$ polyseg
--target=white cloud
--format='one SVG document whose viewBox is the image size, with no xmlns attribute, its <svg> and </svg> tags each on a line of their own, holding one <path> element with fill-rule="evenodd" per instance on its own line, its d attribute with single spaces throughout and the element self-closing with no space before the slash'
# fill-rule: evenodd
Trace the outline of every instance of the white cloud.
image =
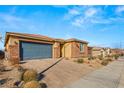
<svg viewBox="0 0 124 93">
<path fill-rule="evenodd" d="M 98 10 L 94 8 L 89 8 L 89 9 L 85 11 L 85 17 L 92 17 L 96 14 Z"/>
<path fill-rule="evenodd" d="M 89 6 L 81 7 L 83 6 L 78 6 L 78 8 L 76 7 L 77 8 L 72 8 L 71 12 L 72 11 L 71 13 L 69 10 L 68 14 L 70 13 L 71 16 L 67 16 L 70 18 L 69 21 L 72 25 L 77 27 L 81 27 L 85 26 L 84 27 L 88 25 L 91 26 L 95 24 L 112 24 L 122 22 L 124 22 L 124 18 L 119 16 L 120 15 L 114 16 L 108 16 L 110 15 L 105 16 L 104 13 L 105 15 L 107 11 L 104 11 L 106 7 L 107 8 L 110 6 L 104 6 L 102 9 L 101 7 Z M 113 14 L 120 13 L 124 12 L 124 6 L 119 6 L 119 8 L 118 6 L 114 12 L 115 13 Z"/>
<path fill-rule="evenodd" d="M 120 6 L 116 8 L 116 13 L 119 13 L 124 12 L 124 6 Z"/>
<path fill-rule="evenodd" d="M 71 9 L 68 10 L 68 12 L 64 17 L 64 19 L 70 20 L 72 25 L 79 27 L 82 27 L 82 25 L 86 25 L 86 23 L 91 23 L 94 21 L 92 19 L 98 15 L 101 11 L 99 8 L 96 8 L 92 6 L 84 6 L 86 7 L 80 6 L 76 6 L 78 7 L 75 7 Z"/>
<path fill-rule="evenodd" d="M 73 26 L 74 25 L 80 27 L 84 22 L 84 18 L 80 17 L 81 18 L 78 18 L 71 22 Z"/>
<path fill-rule="evenodd" d="M 71 9 L 69 12 L 69 14 L 74 15 L 79 15 L 81 13 L 79 11 L 75 9 Z"/>
<path fill-rule="evenodd" d="M 68 11 L 64 16 L 64 20 L 68 20 L 76 16 L 81 14 L 80 10 L 78 9 L 80 8 L 75 7 L 74 8 L 68 9 Z"/>
</svg>

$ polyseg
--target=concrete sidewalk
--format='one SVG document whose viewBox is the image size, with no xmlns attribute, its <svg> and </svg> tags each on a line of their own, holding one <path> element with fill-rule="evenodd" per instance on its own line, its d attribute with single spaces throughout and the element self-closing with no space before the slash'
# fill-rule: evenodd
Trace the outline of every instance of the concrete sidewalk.
<svg viewBox="0 0 124 93">
<path fill-rule="evenodd" d="M 70 85 L 69 85 L 65 87 L 72 88 L 111 88 L 124 87 L 124 58 L 121 58 L 117 61 L 113 62 L 106 66 L 87 75 L 83 77 L 79 80 L 75 82 Z"/>
</svg>

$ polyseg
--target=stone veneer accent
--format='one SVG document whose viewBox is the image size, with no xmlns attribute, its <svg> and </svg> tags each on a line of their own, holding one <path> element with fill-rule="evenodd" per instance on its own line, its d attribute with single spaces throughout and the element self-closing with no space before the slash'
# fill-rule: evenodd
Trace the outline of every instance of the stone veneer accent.
<svg viewBox="0 0 124 93">
<path fill-rule="evenodd" d="M 9 51 L 8 49 L 9 58 L 8 58 L 12 65 L 14 64 L 18 64 L 20 60 L 19 57 L 20 59 L 19 54 L 19 46 L 17 45 L 9 45 Z"/>
</svg>

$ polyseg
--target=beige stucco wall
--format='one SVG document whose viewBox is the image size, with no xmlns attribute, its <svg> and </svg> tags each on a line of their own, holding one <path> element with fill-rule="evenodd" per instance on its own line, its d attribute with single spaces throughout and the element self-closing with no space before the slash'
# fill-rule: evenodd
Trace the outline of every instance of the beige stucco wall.
<svg viewBox="0 0 124 93">
<path fill-rule="evenodd" d="M 53 44 L 52 49 L 53 47 L 52 52 L 53 53 L 52 56 L 54 58 L 59 58 L 60 56 L 60 43 L 58 42 L 50 42 L 44 41 L 34 40 L 23 38 L 19 38 L 11 36 L 10 36 L 6 45 L 6 49 L 8 53 L 8 55 L 12 54 L 10 52 L 10 46 L 17 45 L 18 45 L 18 49 L 19 47 L 19 43 L 20 39 L 22 41 L 32 42 L 43 43 Z M 17 52 L 19 53 L 19 49 Z"/>
<path fill-rule="evenodd" d="M 55 42 L 53 45 L 53 58 L 59 58 L 60 56 L 60 43 L 59 42 Z"/>
<path fill-rule="evenodd" d="M 53 53 L 52 51 L 53 55 L 52 54 L 53 58 L 65 57 L 69 58 L 80 57 L 87 56 L 88 54 L 88 49 L 87 44 L 84 44 L 83 42 L 84 48 L 83 46 L 83 50 L 81 53 L 80 48 L 80 43 L 78 42 L 67 42 L 63 44 L 60 44 L 60 42 L 53 42 L 43 41 L 35 40 L 20 38 L 14 37 L 10 37 L 7 44 L 6 45 L 7 50 L 9 50 L 9 45 L 18 45 L 18 49 L 17 47 L 18 51 L 18 55 L 19 53 L 19 40 L 33 42 L 46 43 L 53 44 Z"/>
<path fill-rule="evenodd" d="M 17 43 L 18 45 L 19 41 L 18 39 L 11 36 L 10 36 L 7 43 L 6 42 L 6 47 L 5 45 L 7 52 L 8 50 L 10 45 L 15 45 Z"/>
<path fill-rule="evenodd" d="M 80 57 L 87 56 L 88 55 L 87 44 L 82 44 L 84 45 L 82 53 L 80 50 L 80 43 L 78 42 L 67 42 L 69 43 L 65 43 L 63 46 L 62 51 L 62 57 L 66 57 L 71 58 Z"/>
<path fill-rule="evenodd" d="M 87 44 L 82 43 L 83 45 L 83 51 L 80 51 L 80 42 L 72 42 L 72 52 L 71 56 L 72 58 L 75 57 L 84 57 L 88 55 L 88 53 Z"/>
<path fill-rule="evenodd" d="M 62 48 L 62 57 L 66 57 L 70 58 L 71 56 L 71 47 L 72 47 L 71 43 L 65 43 Z"/>
</svg>

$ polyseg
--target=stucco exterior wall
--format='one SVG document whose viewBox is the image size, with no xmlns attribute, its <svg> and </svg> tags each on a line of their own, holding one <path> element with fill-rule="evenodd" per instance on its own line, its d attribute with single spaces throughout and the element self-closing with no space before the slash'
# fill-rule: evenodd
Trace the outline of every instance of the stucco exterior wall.
<svg viewBox="0 0 124 93">
<path fill-rule="evenodd" d="M 82 42 L 83 46 L 83 51 L 80 51 L 80 43 L 78 42 L 72 42 L 71 45 L 72 45 L 71 49 L 72 53 L 71 51 L 71 56 L 72 58 L 79 57 L 84 57 L 88 55 L 88 53 L 87 44 L 83 44 Z"/>
<path fill-rule="evenodd" d="M 93 55 L 92 52 L 92 47 L 88 47 L 88 56 L 92 56 Z"/>
<path fill-rule="evenodd" d="M 53 41 L 47 41 L 32 39 L 24 38 L 13 36 L 9 36 L 9 38 L 6 44 L 6 46 L 5 46 L 11 60 L 19 60 L 20 58 L 20 47 L 19 42 L 22 41 L 32 42 L 43 43 L 51 44 L 53 45 L 52 48 L 52 58 L 58 58 L 63 57 L 72 58 L 79 57 L 88 56 L 88 48 L 86 43 L 82 43 L 83 45 L 83 51 L 80 51 L 80 42 L 74 41 L 69 42 Z M 15 55 L 16 53 L 16 57 Z"/>
<path fill-rule="evenodd" d="M 65 43 L 62 48 L 62 57 L 65 57 L 70 58 L 71 56 L 71 47 L 72 47 L 71 43 Z"/>
<path fill-rule="evenodd" d="M 59 42 L 55 42 L 53 45 L 53 58 L 59 58 L 60 56 L 60 43 Z"/>
<path fill-rule="evenodd" d="M 14 60 L 15 57 L 15 60 L 20 60 L 20 51 L 19 42 L 22 41 L 33 42 L 42 43 L 53 44 L 53 48 L 52 46 L 53 50 L 52 48 L 53 53 L 52 51 L 53 55 L 52 53 L 52 58 L 59 58 L 60 56 L 60 43 L 58 42 L 53 42 L 43 41 L 39 40 L 41 41 L 37 40 L 33 40 L 24 38 L 21 38 L 10 36 L 8 40 L 8 43 L 7 41 L 5 48 L 6 46 L 7 56 L 9 60 Z M 15 55 L 15 54 L 17 54 L 16 58 Z M 15 52 L 17 53 L 14 53 Z"/>
<path fill-rule="evenodd" d="M 5 48 L 6 48 L 6 52 L 5 56 L 6 54 L 6 59 L 7 59 L 13 64 L 18 64 L 19 60 L 20 60 L 19 53 L 19 40 L 11 36 L 10 36 L 7 42 Z"/>
<path fill-rule="evenodd" d="M 10 36 L 8 41 L 5 47 L 6 49 L 7 50 L 8 50 L 10 45 L 14 45 L 19 42 L 19 40 L 11 36 Z"/>
</svg>

